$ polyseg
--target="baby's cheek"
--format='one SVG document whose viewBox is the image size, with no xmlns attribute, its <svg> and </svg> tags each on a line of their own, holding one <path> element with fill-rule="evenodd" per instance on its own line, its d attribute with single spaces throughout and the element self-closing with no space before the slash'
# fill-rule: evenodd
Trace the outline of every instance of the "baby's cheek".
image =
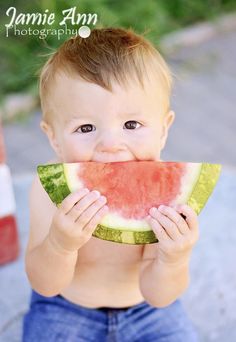
<svg viewBox="0 0 236 342">
<path fill-rule="evenodd" d="M 156 133 L 152 131 L 147 131 L 146 134 L 140 135 L 136 140 L 133 145 L 133 148 L 135 152 L 136 158 L 142 160 L 159 160 L 160 158 L 160 151 L 161 153 L 160 143 L 157 132 Z"/>
<path fill-rule="evenodd" d="M 138 160 L 159 160 L 160 158 L 160 147 L 155 140 L 151 140 L 145 141 L 145 140 L 141 142 L 137 142 L 134 148 L 134 152 L 135 156 Z"/>
<path fill-rule="evenodd" d="M 89 160 L 89 153 L 88 148 L 85 147 L 87 146 L 82 146 L 82 144 L 74 141 L 72 142 L 68 142 L 64 145 L 63 152 L 63 158 L 65 162 L 76 162 Z"/>
</svg>

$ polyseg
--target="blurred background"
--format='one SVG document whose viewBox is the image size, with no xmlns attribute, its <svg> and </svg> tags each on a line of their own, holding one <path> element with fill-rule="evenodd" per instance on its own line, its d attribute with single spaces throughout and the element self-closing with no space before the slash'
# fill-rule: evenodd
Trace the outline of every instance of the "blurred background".
<svg viewBox="0 0 236 342">
<path fill-rule="evenodd" d="M 236 166 L 236 157 L 232 145 L 235 134 L 234 96 L 235 86 L 235 16 L 233 12 L 236 8 L 236 0 L 179 0 L 169 1 L 161 0 L 135 1 L 135 8 L 132 1 L 97 0 L 67 1 L 52 1 L 42 0 L 27 2 L 15 0 L 16 14 L 37 12 L 44 13 L 46 9 L 55 14 L 55 24 L 45 27 L 58 29 L 59 22 L 62 18 L 62 10 L 77 6 L 77 13 L 96 13 L 98 18 L 97 26 L 116 26 L 131 27 L 141 34 L 144 33 L 163 54 L 171 66 L 174 75 L 175 83 L 172 99 L 172 105 L 176 113 L 177 119 L 170 132 L 170 137 L 163 156 L 164 159 L 177 160 L 220 162 L 229 165 Z M 48 54 L 55 50 L 68 36 L 62 35 L 59 40 L 55 34 L 42 39 L 31 34 L 16 35 L 11 29 L 8 37 L 2 34 L 0 43 L 1 49 L 0 78 L 1 87 L 0 92 L 0 111 L 6 130 L 6 143 L 9 147 L 8 156 L 8 161 L 13 173 L 32 172 L 37 164 L 50 158 L 52 153 L 46 144 L 41 132 L 32 130 L 31 127 L 38 126 L 40 114 L 37 83 L 38 79 L 38 71 L 45 62 Z M 5 29 L 4 25 L 10 22 L 10 16 L 6 16 L 7 9 L 13 5 L 12 1 L 3 1 L 1 12 L 1 21 L 4 34 Z M 31 25 L 31 28 L 44 29 L 42 25 Z M 24 29 L 30 25 L 19 25 L 18 28 Z M 21 144 L 16 144 L 15 140 L 20 140 Z M 34 157 L 32 163 L 31 156 L 32 152 Z M 68 23 L 68 28 L 74 27 Z M 37 148 L 38 154 L 33 153 Z"/>
<path fill-rule="evenodd" d="M 35 0 L 30 2 L 21 0 L 5 1 L 1 5 L 0 15 L 2 34 L 0 38 L 0 113 L 2 122 L 6 156 L 6 163 L 10 168 L 16 206 L 17 229 L 20 242 L 20 253 L 16 260 L 0 266 L 0 290 L 3 294 L 0 300 L 0 341 L 20 341 L 22 317 L 28 305 L 30 289 L 24 270 L 23 258 L 29 228 L 28 195 L 32 178 L 38 164 L 45 163 L 53 157 L 53 152 L 39 126 L 41 115 L 38 94 L 38 71 L 45 62 L 48 54 L 55 50 L 68 36 L 64 35 L 59 38 L 55 35 L 50 35 L 44 39 L 29 34 L 15 35 L 12 29 L 7 38 L 5 24 L 11 20 L 6 14 L 7 9 L 13 5 L 18 13 L 45 13 L 46 9 L 55 14 L 55 24 L 49 27 L 57 29 L 62 16 L 62 10 L 77 6 L 76 13 L 97 13 L 98 19 L 96 27 L 120 26 L 128 28 L 132 27 L 137 33 L 144 34 L 162 53 L 171 67 L 174 77 L 174 85 L 172 97 L 172 107 L 176 113 L 176 119 L 170 130 L 169 138 L 162 158 L 166 160 L 219 163 L 223 165 L 223 171 L 218 184 L 207 205 L 200 216 L 201 238 L 194 250 L 191 267 L 192 280 L 189 289 L 183 297 L 183 301 L 198 330 L 202 341 L 236 341 L 236 315 L 234 310 L 236 278 L 232 262 L 236 256 L 235 248 L 236 236 L 235 230 L 236 216 L 233 205 L 236 199 L 236 154 L 234 148 L 236 141 L 236 116 L 235 109 L 236 67 L 236 0 L 177 0 L 169 1 L 161 0 L 133 1 L 97 0 L 63 1 Z M 3 187 L 0 180 L 0 196 L 4 197 Z M 27 25 L 19 25 L 23 30 Z M 37 29 L 46 28 L 39 25 Z M 72 25 L 67 26 L 72 29 Z"/>
</svg>

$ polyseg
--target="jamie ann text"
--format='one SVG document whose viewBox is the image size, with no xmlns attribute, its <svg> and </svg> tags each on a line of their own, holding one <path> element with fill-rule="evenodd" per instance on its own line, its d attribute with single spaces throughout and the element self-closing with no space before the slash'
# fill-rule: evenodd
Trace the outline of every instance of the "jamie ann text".
<svg viewBox="0 0 236 342">
<path fill-rule="evenodd" d="M 56 19 L 55 13 L 51 12 L 47 9 L 44 10 L 44 12 L 26 13 L 17 13 L 17 9 L 14 7 L 9 7 L 6 12 L 6 14 L 10 19 L 9 23 L 4 26 L 8 28 L 14 25 L 53 25 Z M 76 6 L 68 9 L 62 10 L 62 18 L 59 22 L 59 26 L 66 25 L 90 25 L 88 24 L 96 25 L 97 21 L 97 15 L 95 12 L 94 14 L 88 13 L 89 14 L 82 13 L 78 13 Z"/>
</svg>

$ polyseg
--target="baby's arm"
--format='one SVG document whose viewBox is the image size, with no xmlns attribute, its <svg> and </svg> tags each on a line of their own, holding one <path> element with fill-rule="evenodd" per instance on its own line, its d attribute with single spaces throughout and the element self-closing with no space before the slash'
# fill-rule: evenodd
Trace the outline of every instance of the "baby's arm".
<svg viewBox="0 0 236 342">
<path fill-rule="evenodd" d="M 57 294 L 65 287 L 69 284 L 73 276 L 74 269 L 77 258 L 77 252 L 68 252 L 58 249 L 51 241 L 48 234 L 52 219 L 57 209 L 53 204 L 47 194 L 42 187 L 37 176 L 33 182 L 30 194 L 30 233 L 25 258 L 26 271 L 32 287 L 38 292 L 46 296 L 52 296 Z"/>
<path fill-rule="evenodd" d="M 189 284 L 189 259 L 179 263 L 173 264 L 173 265 L 160 262 L 154 257 L 155 253 L 154 249 L 158 250 L 158 246 L 155 244 L 151 245 L 146 245 L 144 249 L 142 265 L 140 269 L 140 289 L 145 300 L 151 305 L 155 307 L 164 307 L 170 304 L 175 300 L 181 296 L 187 288 Z"/>
<path fill-rule="evenodd" d="M 79 192 L 71 194 L 64 200 L 59 208 L 52 203 L 37 177 L 33 182 L 30 194 L 30 234 L 26 252 L 25 260 L 26 270 L 31 286 L 39 293 L 45 296 L 53 296 L 58 294 L 69 285 L 72 280 L 77 259 L 78 249 L 90 239 L 95 228 L 102 217 L 107 211 L 104 201 L 99 200 L 92 192 L 86 194 L 84 189 Z"/>
<path fill-rule="evenodd" d="M 143 259 L 140 271 L 140 289 L 145 299 L 152 305 L 158 307 L 163 307 L 168 305 L 182 295 L 189 285 L 189 267 L 191 252 L 199 237 L 198 223 L 198 219 L 196 214 L 191 207 L 184 205 L 174 208 L 164 206 L 158 208 L 158 210 L 150 210 L 150 216 L 147 218 L 159 242 L 156 244 L 144 246 Z"/>
</svg>

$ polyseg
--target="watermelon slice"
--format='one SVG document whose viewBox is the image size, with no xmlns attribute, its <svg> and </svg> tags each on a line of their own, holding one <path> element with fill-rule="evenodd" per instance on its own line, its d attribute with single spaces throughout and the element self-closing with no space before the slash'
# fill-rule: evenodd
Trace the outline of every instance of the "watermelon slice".
<svg viewBox="0 0 236 342">
<path fill-rule="evenodd" d="M 150 226 L 144 218 L 148 215 L 149 209 L 153 206 L 157 207 L 162 204 L 172 206 L 186 203 L 192 207 L 198 215 L 201 211 L 213 190 L 220 174 L 221 165 L 217 164 L 201 163 L 168 162 L 150 161 L 128 161 L 124 162 L 101 163 L 97 162 L 63 163 L 46 165 L 39 165 L 37 169 L 39 177 L 44 188 L 53 202 L 57 205 L 60 204 L 67 195 L 83 187 L 87 187 L 90 190 L 97 190 L 107 198 L 107 204 L 109 208 L 109 212 L 104 217 L 93 233 L 93 236 L 106 240 L 122 243 L 133 244 L 140 244 L 153 243 L 158 241 Z"/>
</svg>

